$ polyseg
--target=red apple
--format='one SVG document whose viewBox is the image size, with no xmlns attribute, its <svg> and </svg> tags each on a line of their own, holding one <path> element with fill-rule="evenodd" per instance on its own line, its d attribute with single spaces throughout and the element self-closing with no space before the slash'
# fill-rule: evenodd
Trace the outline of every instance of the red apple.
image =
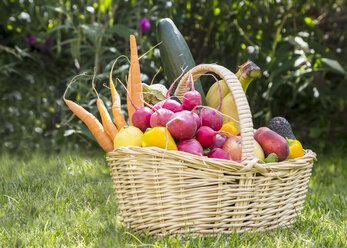
<svg viewBox="0 0 347 248">
<path fill-rule="evenodd" d="M 277 154 L 279 162 L 284 160 L 288 158 L 289 154 L 289 147 L 287 142 L 286 139 L 275 132 L 266 127 L 262 127 L 258 129 L 257 130 L 254 135 L 255 140 L 260 144 L 264 151 L 266 156 L 267 156 L 272 153 L 273 153 Z"/>
<path fill-rule="evenodd" d="M 225 151 L 229 154 L 232 160 L 236 161 L 240 161 L 242 156 L 242 145 L 241 136 L 232 136 L 226 140 L 222 148 Z M 254 156 L 260 159 L 260 160 L 264 160 L 265 159 L 263 150 L 256 140 L 254 140 Z"/>
<path fill-rule="evenodd" d="M 237 161 L 241 160 L 242 150 L 241 136 L 230 136 L 225 142 L 222 147 L 223 150 L 227 152 L 230 156 L 232 160 Z"/>
</svg>

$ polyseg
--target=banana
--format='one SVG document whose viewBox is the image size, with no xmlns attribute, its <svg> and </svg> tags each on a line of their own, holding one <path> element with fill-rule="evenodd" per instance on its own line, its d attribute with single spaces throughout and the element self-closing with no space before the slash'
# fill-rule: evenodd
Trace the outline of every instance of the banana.
<svg viewBox="0 0 347 248">
<path fill-rule="evenodd" d="M 220 80 L 221 84 L 222 94 L 222 98 L 223 98 L 221 107 L 220 112 L 226 115 L 232 117 L 230 118 L 223 116 L 223 122 L 225 123 L 231 121 L 233 121 L 238 132 L 240 131 L 239 119 L 235 103 L 232 95 L 224 81 Z M 260 77 L 261 73 L 260 68 L 256 64 L 251 61 L 247 61 L 247 62 L 241 65 L 236 75 L 240 82 L 245 93 L 246 93 L 248 87 L 254 78 Z M 219 104 L 220 95 L 217 82 L 210 87 L 210 88 L 207 94 L 206 98 L 208 106 L 215 108 L 217 108 Z"/>
</svg>

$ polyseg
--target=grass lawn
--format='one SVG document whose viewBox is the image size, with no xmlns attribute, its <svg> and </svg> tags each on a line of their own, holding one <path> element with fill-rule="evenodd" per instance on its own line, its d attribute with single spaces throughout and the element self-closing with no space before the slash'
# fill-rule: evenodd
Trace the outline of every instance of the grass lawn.
<svg viewBox="0 0 347 248">
<path fill-rule="evenodd" d="M 107 163 L 101 153 L 89 154 L 65 152 L 58 156 L 36 152 L 19 157 L 11 156 L 6 153 L 0 155 L 0 247 L 236 247 L 346 247 L 347 220 L 347 200 L 346 196 L 347 186 L 347 155 L 343 152 L 318 156 L 319 161 L 315 163 L 303 214 L 292 228 L 279 229 L 275 231 L 255 234 L 246 233 L 241 235 L 234 234 L 217 237 L 184 238 L 172 237 L 157 238 L 142 236 L 123 228 L 117 217 L 117 206 Z"/>
</svg>

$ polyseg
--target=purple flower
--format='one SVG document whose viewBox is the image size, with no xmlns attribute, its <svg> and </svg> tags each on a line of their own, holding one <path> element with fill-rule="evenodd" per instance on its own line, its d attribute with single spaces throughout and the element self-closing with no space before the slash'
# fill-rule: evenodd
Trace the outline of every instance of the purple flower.
<svg viewBox="0 0 347 248">
<path fill-rule="evenodd" d="M 47 38 L 45 42 L 42 47 L 42 51 L 45 51 L 46 52 L 50 50 L 52 42 L 51 38 Z"/>
<path fill-rule="evenodd" d="M 140 27 L 141 33 L 145 34 L 146 33 L 150 30 L 151 25 L 149 20 L 146 18 L 142 18 L 140 22 Z"/>
<path fill-rule="evenodd" d="M 32 45 L 36 43 L 37 43 L 38 39 L 37 41 L 37 37 L 33 36 L 29 37 L 28 37 L 26 41 L 26 42 L 28 45 Z"/>
<path fill-rule="evenodd" d="M 79 61 L 75 60 L 75 68 L 74 69 L 76 73 L 80 73 L 81 69 L 81 67 L 78 62 Z"/>
<path fill-rule="evenodd" d="M 76 67 L 74 68 L 75 72 L 76 73 L 78 73 L 76 74 L 80 73 L 81 69 L 81 67 Z"/>
</svg>

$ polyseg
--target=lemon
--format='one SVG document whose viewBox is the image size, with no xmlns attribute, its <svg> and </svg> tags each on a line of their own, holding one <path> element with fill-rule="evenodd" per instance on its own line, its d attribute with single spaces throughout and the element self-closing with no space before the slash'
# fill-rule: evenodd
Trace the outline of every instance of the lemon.
<svg viewBox="0 0 347 248">
<path fill-rule="evenodd" d="M 288 159 L 293 159 L 304 156 L 304 151 L 302 145 L 299 140 L 288 139 L 289 143 L 290 141 L 291 143 L 289 147 L 290 152 L 289 155 Z"/>
<path fill-rule="evenodd" d="M 143 133 L 140 129 L 134 126 L 124 126 L 115 137 L 114 140 L 114 148 L 125 146 L 141 146 L 141 140 Z"/>
</svg>

